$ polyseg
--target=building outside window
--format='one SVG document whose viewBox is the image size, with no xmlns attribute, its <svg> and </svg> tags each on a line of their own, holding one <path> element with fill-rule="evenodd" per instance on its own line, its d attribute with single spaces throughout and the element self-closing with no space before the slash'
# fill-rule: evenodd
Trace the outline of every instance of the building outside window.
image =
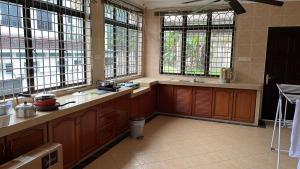
<svg viewBox="0 0 300 169">
<path fill-rule="evenodd" d="M 135 11 L 125 7 L 115 5 L 108 2 L 105 5 L 105 78 L 108 79 L 124 77 L 141 74 L 142 41 L 143 17 L 143 13 Z"/>
</svg>

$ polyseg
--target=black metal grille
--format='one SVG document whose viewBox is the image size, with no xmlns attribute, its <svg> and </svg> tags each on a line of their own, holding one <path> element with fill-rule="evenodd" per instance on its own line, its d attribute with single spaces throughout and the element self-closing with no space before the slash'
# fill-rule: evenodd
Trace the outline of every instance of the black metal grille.
<svg viewBox="0 0 300 169">
<path fill-rule="evenodd" d="M 1 58 L 0 63 L 0 94 L 2 97 L 13 96 L 17 93 L 22 92 L 32 93 L 76 86 L 90 83 L 91 66 L 89 60 L 91 56 L 90 39 L 91 29 L 89 17 L 90 10 L 89 1 L 73 0 L 2 0 L 0 3 L 0 51 Z"/>
<path fill-rule="evenodd" d="M 121 5 L 117 5 L 108 1 L 105 4 L 105 78 L 108 79 L 124 77 L 141 74 L 142 58 L 143 36 L 142 38 L 143 17 L 143 13 L 134 11 Z"/>
<path fill-rule="evenodd" d="M 161 52 L 160 73 L 163 74 L 191 75 L 206 76 L 219 76 L 221 67 L 232 67 L 232 54 L 234 31 L 234 12 L 230 10 L 226 11 L 218 11 L 212 12 L 191 14 L 165 15 L 161 16 L 161 40 L 162 38 Z"/>
</svg>

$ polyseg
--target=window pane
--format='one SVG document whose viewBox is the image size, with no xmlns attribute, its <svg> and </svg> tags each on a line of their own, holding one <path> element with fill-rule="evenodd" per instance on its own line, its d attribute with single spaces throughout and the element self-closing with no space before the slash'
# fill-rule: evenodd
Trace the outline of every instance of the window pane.
<svg viewBox="0 0 300 169">
<path fill-rule="evenodd" d="M 189 31 L 187 32 L 186 47 L 186 57 L 185 73 L 188 74 L 204 74 L 205 65 L 206 45 L 206 31 Z"/>
<path fill-rule="evenodd" d="M 116 20 L 121 22 L 125 22 L 126 24 L 127 20 L 127 11 L 122 9 L 116 8 L 115 7 L 116 11 Z"/>
<path fill-rule="evenodd" d="M 22 6 L 17 4 L 0 1 L 0 17 L 1 21 L 0 30 L 0 47 L 1 45 L 0 52 L 0 68 L 1 72 L 0 77 L 0 94 L 1 96 L 13 94 L 13 93 L 26 92 L 27 90 L 27 75 L 26 66 L 25 47 L 24 32 L 22 22 L 23 13 L 22 12 Z"/>
<path fill-rule="evenodd" d="M 114 9 L 113 6 L 106 4 L 105 5 L 105 17 L 111 19 L 113 19 L 113 15 L 114 11 L 113 13 Z"/>
<path fill-rule="evenodd" d="M 220 68 L 224 67 L 228 68 L 231 66 L 231 62 L 232 42 L 232 29 L 228 29 L 226 30 L 212 30 L 211 35 L 210 58 L 209 75 L 220 75 Z"/>
<path fill-rule="evenodd" d="M 57 4 L 57 0 L 40 0 L 42 1 L 50 3 Z"/>
<path fill-rule="evenodd" d="M 83 10 L 83 4 L 82 0 L 62 0 L 62 6 L 66 6 L 65 7 L 81 11 Z"/>
<path fill-rule="evenodd" d="M 35 89 L 38 90 L 43 89 L 60 86 L 60 82 L 59 55 L 59 47 L 58 30 L 58 26 L 57 15 L 56 13 L 38 9 L 34 8 L 31 8 L 31 15 L 33 18 L 31 22 L 32 28 L 32 43 L 33 47 L 34 77 Z"/>
<path fill-rule="evenodd" d="M 107 24 L 105 24 L 105 78 L 113 78 L 114 76 L 114 42 L 113 29 L 113 25 Z"/>
<path fill-rule="evenodd" d="M 137 73 L 138 67 L 137 69 L 138 63 L 138 58 L 139 54 L 138 47 L 138 31 L 136 30 L 129 30 L 129 47 L 128 45 L 129 53 L 129 74 Z"/>
<path fill-rule="evenodd" d="M 196 15 L 188 15 L 187 18 L 187 24 L 190 25 L 207 25 L 207 14 L 198 14 Z"/>
<path fill-rule="evenodd" d="M 181 31 L 164 31 L 164 44 L 163 48 L 164 52 L 163 59 L 163 72 L 166 73 L 180 73 L 181 69 L 181 55 L 182 41 L 181 39 L 182 35 Z"/>
<path fill-rule="evenodd" d="M 223 11 L 221 12 L 213 12 L 212 15 L 212 23 L 213 25 L 228 24 L 233 24 L 234 18 L 234 11 Z"/>
<path fill-rule="evenodd" d="M 85 66 L 84 57 L 84 47 L 83 26 L 83 19 L 77 17 L 65 15 L 63 20 L 64 24 L 65 54 L 65 59 L 64 59 L 66 67 L 65 66 L 66 72 L 66 84 L 75 84 L 84 82 L 84 70 Z"/>
<path fill-rule="evenodd" d="M 182 26 L 183 22 L 183 16 L 179 15 L 175 15 L 177 16 L 164 16 L 164 26 Z"/>
<path fill-rule="evenodd" d="M 126 36 L 127 38 L 126 32 L 126 28 L 120 27 L 117 26 L 116 29 L 116 72 L 117 76 L 119 76 L 126 75 L 127 73 L 127 47 Z"/>
<path fill-rule="evenodd" d="M 128 21 L 129 19 L 129 24 L 137 25 L 138 23 L 138 15 L 133 13 L 128 13 L 129 17 Z"/>
</svg>

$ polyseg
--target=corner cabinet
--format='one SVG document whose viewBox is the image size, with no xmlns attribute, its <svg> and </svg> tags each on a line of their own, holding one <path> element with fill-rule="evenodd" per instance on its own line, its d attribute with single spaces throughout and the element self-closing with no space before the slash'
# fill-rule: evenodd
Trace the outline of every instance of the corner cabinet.
<svg viewBox="0 0 300 169">
<path fill-rule="evenodd" d="M 173 112 L 174 100 L 174 86 L 170 85 L 159 85 L 158 90 L 158 110 L 159 112 L 168 113 L 175 113 Z"/>
<path fill-rule="evenodd" d="M 242 122 L 254 122 L 255 113 L 256 101 L 256 91 L 250 90 L 235 90 L 234 92 L 234 96 L 233 111 L 232 120 Z"/>
</svg>

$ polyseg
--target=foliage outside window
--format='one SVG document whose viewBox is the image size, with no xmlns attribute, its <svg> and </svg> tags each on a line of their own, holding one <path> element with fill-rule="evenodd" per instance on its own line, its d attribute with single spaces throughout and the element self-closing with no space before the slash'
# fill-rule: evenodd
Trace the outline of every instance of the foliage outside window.
<svg viewBox="0 0 300 169">
<path fill-rule="evenodd" d="M 167 15 L 161 17 L 162 29 L 161 33 L 162 41 L 162 49 L 161 65 L 160 73 L 165 74 L 191 75 L 210 76 L 219 76 L 221 67 L 231 67 L 232 54 L 234 29 L 234 11 L 216 11 L 218 12 L 213 12 L 197 14 L 181 15 Z"/>
</svg>

